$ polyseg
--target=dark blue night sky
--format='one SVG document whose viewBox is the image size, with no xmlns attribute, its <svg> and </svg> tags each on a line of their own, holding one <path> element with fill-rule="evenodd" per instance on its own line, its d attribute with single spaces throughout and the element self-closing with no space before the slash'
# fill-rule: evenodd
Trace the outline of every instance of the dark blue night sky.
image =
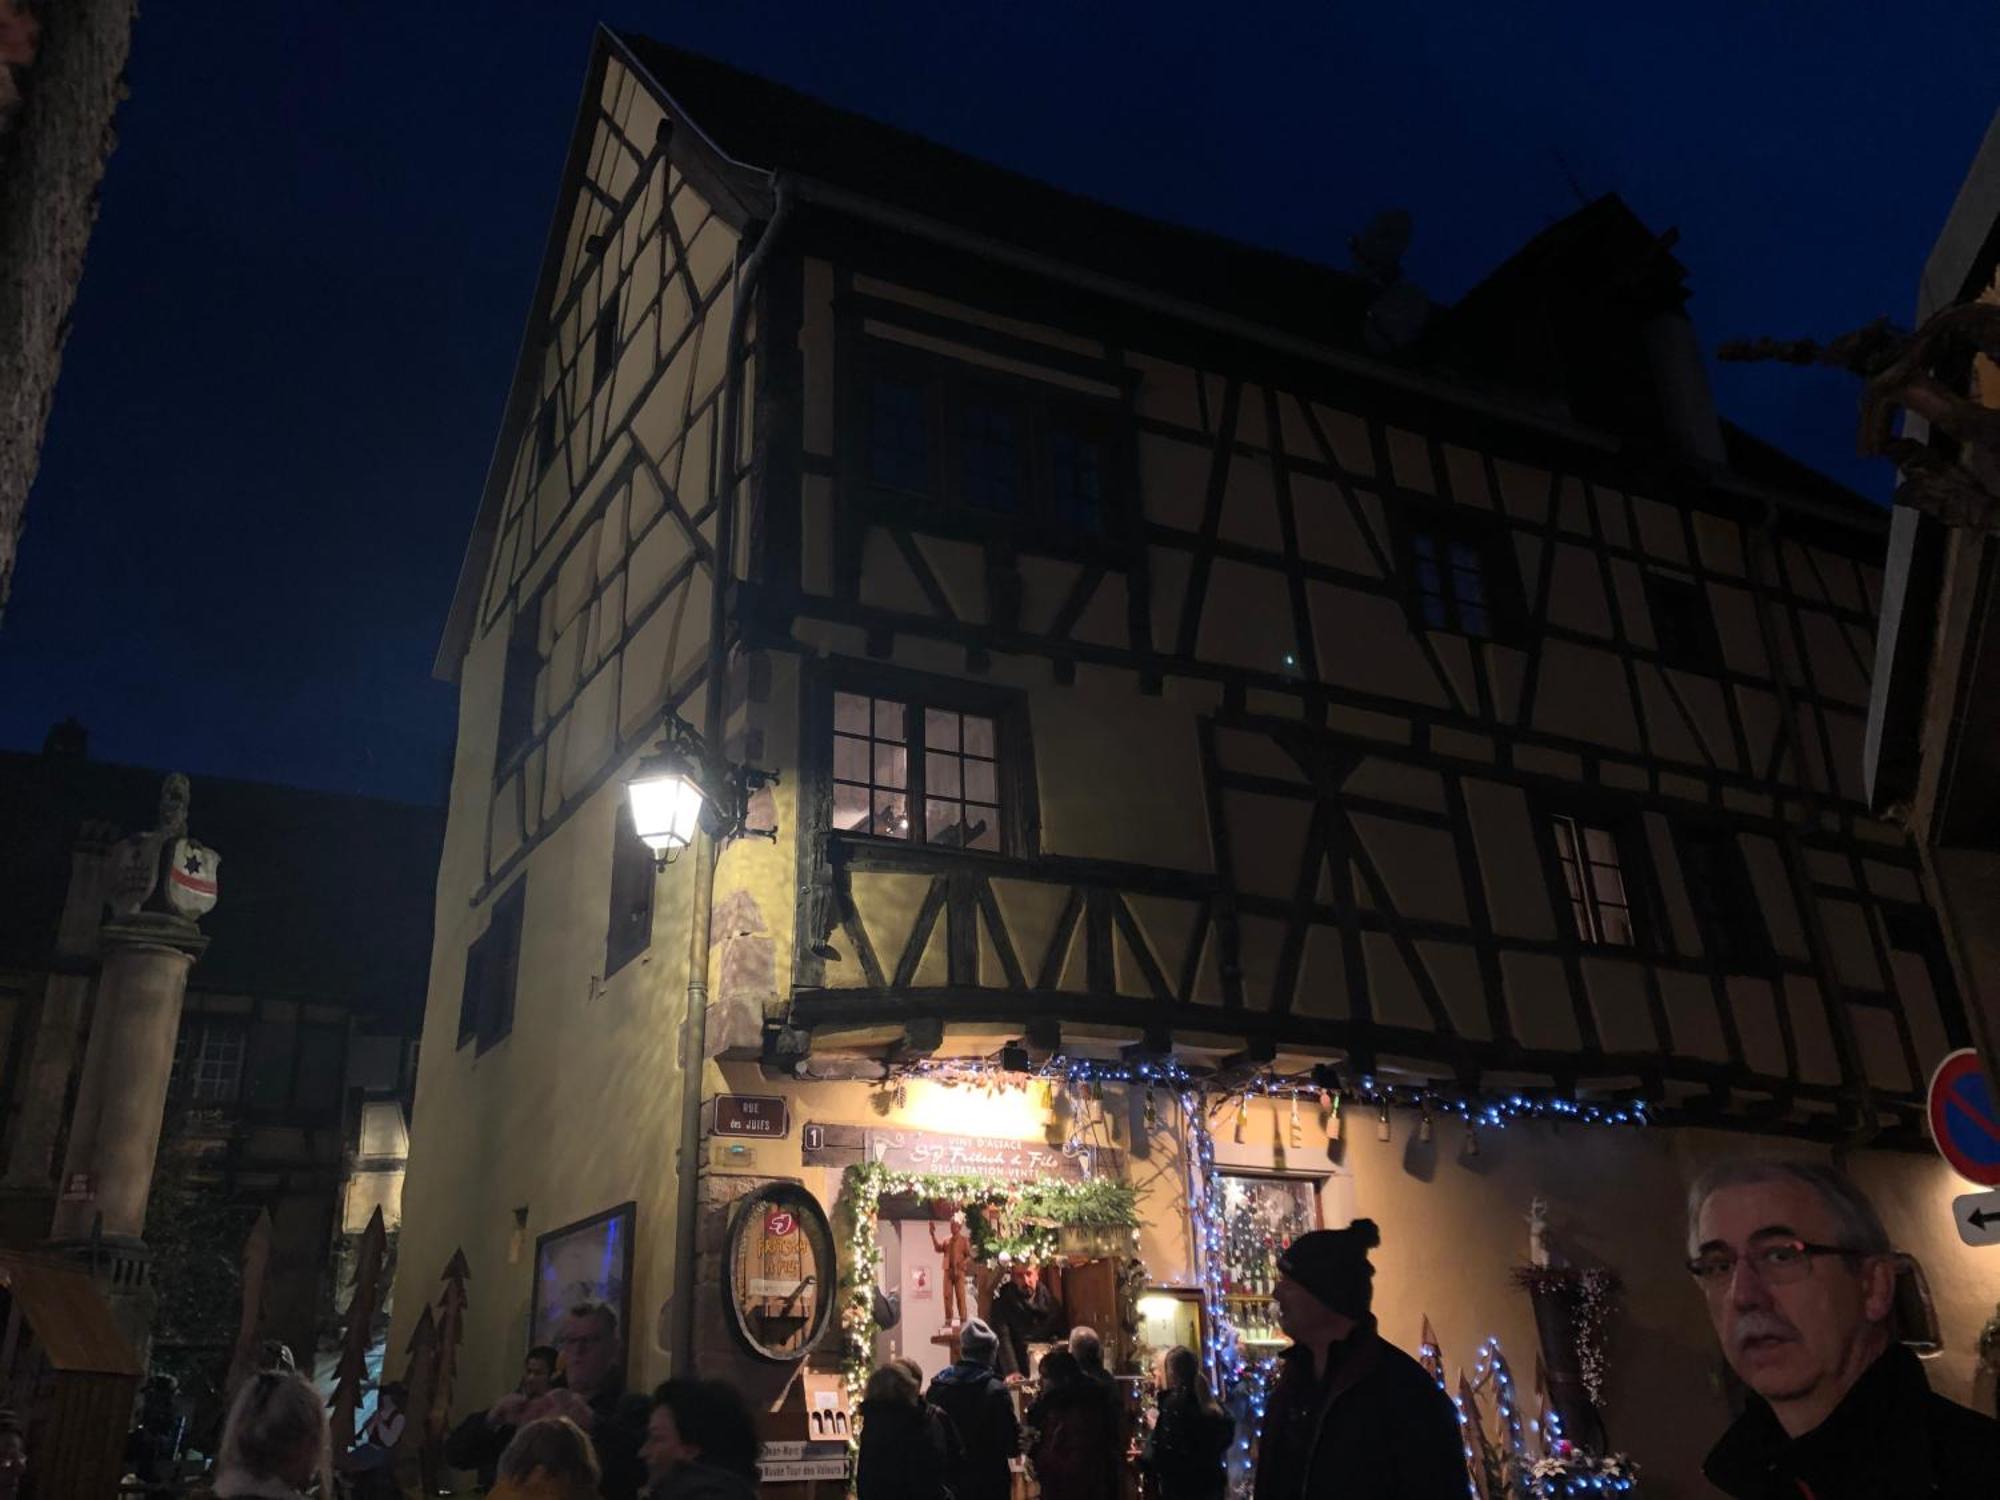
<svg viewBox="0 0 2000 1500">
<path fill-rule="evenodd" d="M 512 0 L 455 6 L 149 5 L 140 20 L 120 128 L 0 645 L 0 747 L 36 748 L 49 722 L 74 712 L 92 729 L 92 756 L 416 800 L 443 798 L 455 717 L 455 690 L 429 676 L 519 338 L 596 19 L 653 33 L 1009 166 L 1148 214 L 1345 265 L 1345 237 L 1391 205 L 1415 213 L 1411 274 L 1447 301 L 1586 195 L 1616 190 L 1656 229 L 1678 226 L 1704 344 L 1750 333 L 1830 334 L 1885 312 L 1907 321 L 1919 269 L 1995 107 L 2000 7 L 1986 0 L 1898 8 L 1789 1 L 1672 4 L 1199 5 L 598 5 Z M 1855 388 L 1834 373 L 1723 366 L 1715 381 L 1724 414 L 1876 498 L 1888 475 L 1852 457 Z"/>
</svg>

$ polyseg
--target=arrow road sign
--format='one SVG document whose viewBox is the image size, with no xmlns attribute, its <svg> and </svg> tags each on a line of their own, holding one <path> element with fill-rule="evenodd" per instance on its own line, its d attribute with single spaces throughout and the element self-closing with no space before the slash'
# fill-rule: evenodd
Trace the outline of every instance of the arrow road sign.
<svg viewBox="0 0 2000 1500">
<path fill-rule="evenodd" d="M 1954 1200 L 1953 1215 L 1961 1240 L 1969 1246 L 2000 1245 L 2000 1189 L 1960 1196 Z"/>
</svg>

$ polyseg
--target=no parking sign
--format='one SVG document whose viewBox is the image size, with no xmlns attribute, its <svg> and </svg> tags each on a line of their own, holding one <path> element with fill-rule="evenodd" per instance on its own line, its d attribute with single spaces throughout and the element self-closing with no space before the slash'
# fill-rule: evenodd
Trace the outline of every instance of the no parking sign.
<svg viewBox="0 0 2000 1500">
<path fill-rule="evenodd" d="M 1976 1050 L 1962 1049 L 1947 1056 L 1934 1072 L 1929 1088 L 1928 1113 L 1932 1135 L 1942 1156 L 1962 1177 L 1985 1187 L 2000 1186 L 2000 1102 L 1995 1099 Z"/>
</svg>

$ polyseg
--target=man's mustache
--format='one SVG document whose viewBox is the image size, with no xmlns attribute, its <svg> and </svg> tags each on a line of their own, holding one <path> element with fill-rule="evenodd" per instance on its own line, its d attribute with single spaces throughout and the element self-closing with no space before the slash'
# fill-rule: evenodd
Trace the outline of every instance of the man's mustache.
<svg viewBox="0 0 2000 1500">
<path fill-rule="evenodd" d="M 1739 1354 L 1750 1340 L 1759 1338 L 1796 1339 L 1797 1331 L 1787 1320 L 1770 1311 L 1752 1311 L 1740 1316 L 1732 1332 L 1732 1346 Z"/>
</svg>

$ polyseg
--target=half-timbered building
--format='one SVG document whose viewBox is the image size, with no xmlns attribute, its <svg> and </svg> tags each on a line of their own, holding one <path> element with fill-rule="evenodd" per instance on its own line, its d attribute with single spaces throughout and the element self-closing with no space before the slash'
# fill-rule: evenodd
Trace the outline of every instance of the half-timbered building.
<svg viewBox="0 0 2000 1500">
<path fill-rule="evenodd" d="M 1921 1088 L 1967 1027 L 1904 834 L 1869 815 L 1859 780 L 1885 527 L 1882 512 L 1715 416 L 1670 245 L 1613 198 L 1551 226 L 1419 329 L 1391 284 L 1148 220 L 1038 183 L 670 46 L 600 32 L 522 353 L 437 666 L 460 684 L 461 717 L 404 1227 L 398 1346 L 435 1272 L 462 1246 L 474 1273 L 459 1387 L 481 1402 L 505 1386 L 529 1335 L 538 1237 L 633 1203 L 626 1344 L 633 1379 L 664 1375 L 678 1317 L 697 1328 L 696 1358 L 781 1406 L 798 1369 L 753 1361 L 724 1335 L 726 1205 L 753 1186 L 794 1181 L 831 1207 L 845 1165 L 941 1137 L 1062 1139 L 1061 1100 L 962 1080 L 1077 1058 L 1251 1086 L 1214 1128 L 1215 1170 L 1305 1180 L 1319 1220 L 1381 1223 L 1377 1306 L 1386 1335 L 1411 1347 L 1427 1315 L 1454 1361 L 1491 1335 L 1532 1348 L 1530 1311 L 1506 1281 L 1541 1197 L 1556 1241 L 1624 1282 L 1609 1396 L 1618 1443 L 1681 1485 L 1726 1417 L 1701 1301 L 1685 1276 L 1680 1193 L 1704 1160 L 1734 1149 L 1840 1152 L 1923 1262 L 1946 1334 L 1939 1384 L 1968 1388 L 1983 1292 L 1942 1211 L 1947 1175 L 1924 1150 Z M 659 870 L 632 828 L 623 786 L 673 710 L 700 724 L 713 692 L 727 758 L 780 773 L 749 802 L 750 836 Z M 1142 1206 L 1141 1255 L 1160 1289 L 1194 1285 L 1198 1237 L 1177 1101 L 1132 1083 L 1085 1094 Z M 755 1138 L 703 1129 L 696 1274 L 675 1280 L 681 1090 L 782 1100 L 783 1117 Z M 912 1356 L 936 1364 L 912 1258 L 885 1244 Z M 680 1056 L 693 953 L 707 994 L 707 1059 Z M 1556 1115 L 1481 1130 L 1518 1100 Z"/>
</svg>

